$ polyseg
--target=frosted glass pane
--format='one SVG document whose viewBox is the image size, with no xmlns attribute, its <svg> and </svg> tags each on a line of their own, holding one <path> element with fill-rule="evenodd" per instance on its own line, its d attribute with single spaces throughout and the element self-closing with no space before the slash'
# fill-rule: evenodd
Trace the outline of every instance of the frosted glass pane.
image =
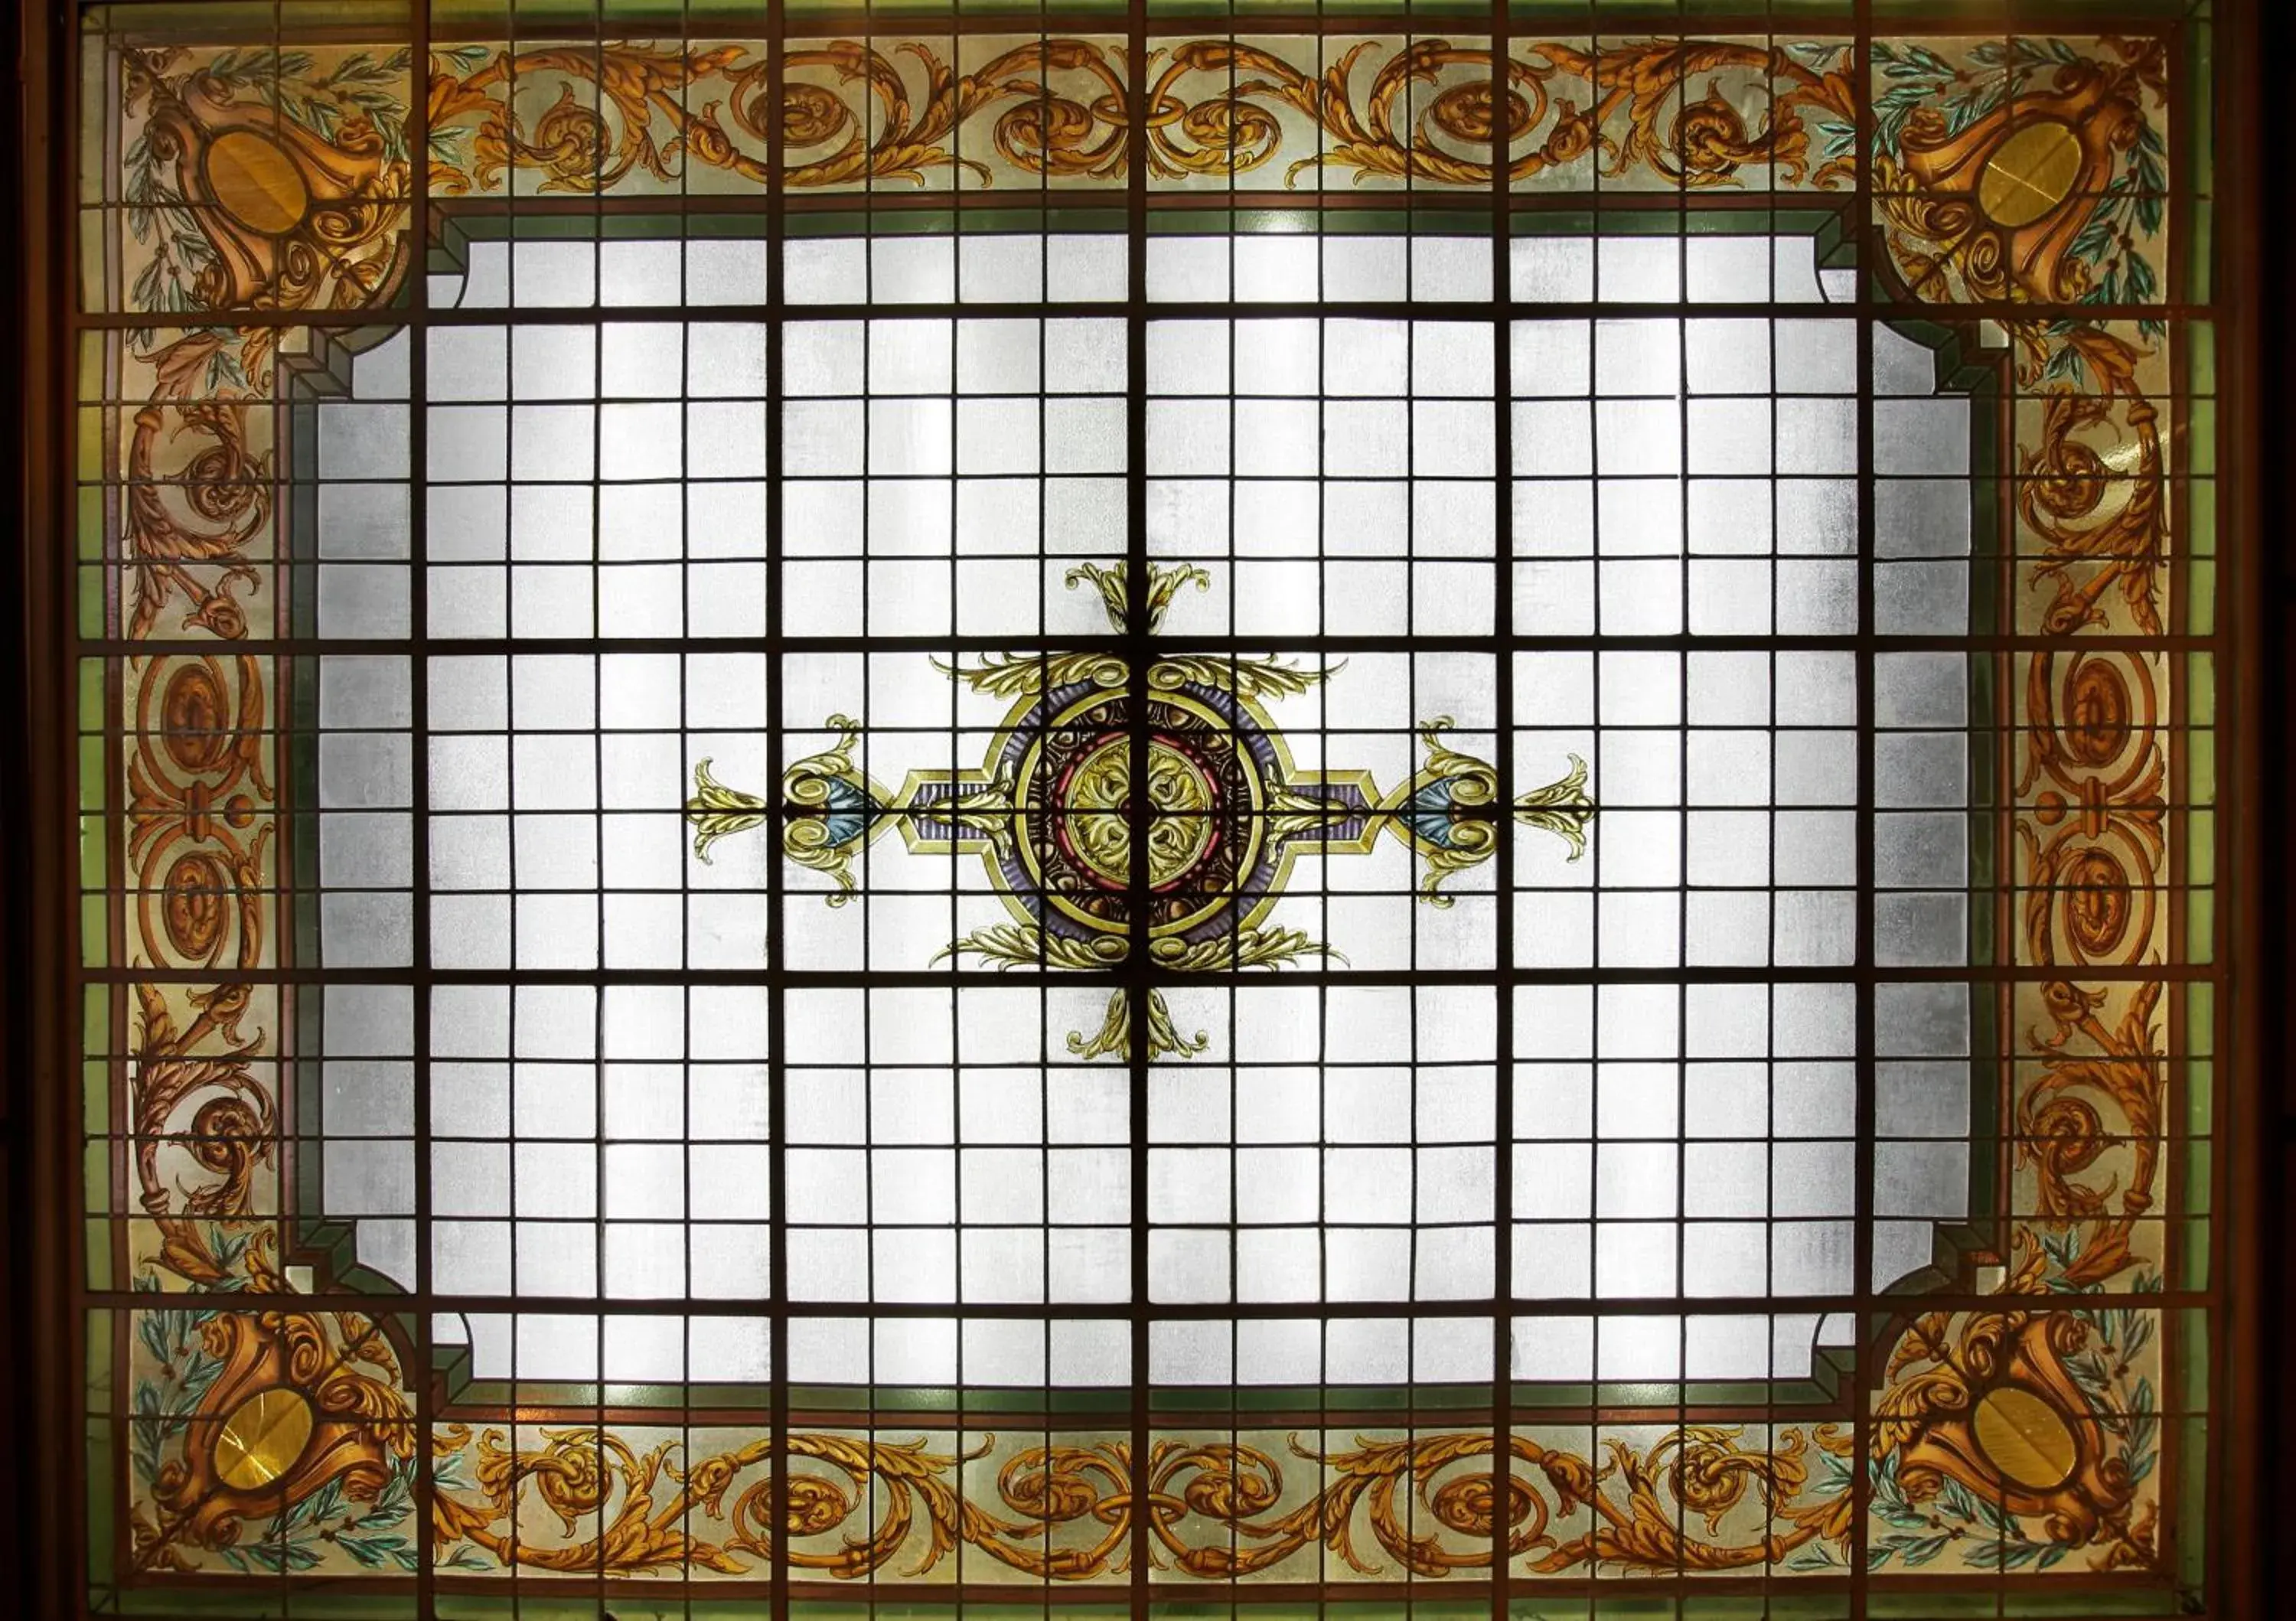
<svg viewBox="0 0 2296 1621">
<path fill-rule="evenodd" d="M 1914 975 L 1877 997 L 1879 1142 L 1857 1141 L 1855 965 L 1964 966 L 1983 829 L 1968 740 L 1975 682 L 1957 654 L 1866 652 L 1859 631 L 1956 635 L 1972 624 L 1969 401 L 1939 387 L 1938 351 L 1886 328 L 1873 334 L 1874 439 L 1858 440 L 1859 325 L 1806 237 L 1518 237 L 1497 268 L 1525 308 L 1495 327 L 1487 235 L 1152 234 L 1144 332 L 1072 305 L 1129 293 L 1120 238 L 968 232 L 787 242 L 777 380 L 766 323 L 698 306 L 765 296 L 757 242 L 475 242 L 439 304 L 504 314 L 424 334 L 425 399 L 409 402 L 412 338 L 358 355 L 348 396 L 316 408 L 319 534 L 308 596 L 320 637 L 428 637 L 427 664 L 348 651 L 311 665 L 318 951 L 329 967 L 413 967 L 419 899 L 439 982 L 420 1007 L 325 1002 L 318 1175 L 370 1268 L 407 1283 L 424 1248 L 440 1290 L 533 1297 L 545 1310 L 456 1322 L 480 1378 L 765 1379 L 760 1324 L 678 1306 L 765 1295 L 776 1240 L 799 1309 L 860 1308 L 791 1323 L 789 1377 L 835 1385 L 1133 1381 L 1132 1313 L 1191 1307 L 1148 1334 L 1151 1377 L 1195 1386 L 1488 1380 L 1490 1317 L 1407 1317 L 1420 1302 L 1583 1301 L 1586 1316 L 1513 1323 L 1509 1365 L 1526 1379 L 1807 1377 L 1816 1315 L 1700 1316 L 1697 1301 L 1849 1289 L 1860 1159 L 1874 1174 L 1876 1281 L 1915 1275 L 1969 1206 L 1969 996 Z M 1000 790 L 992 741 L 1015 725 L 1010 693 L 949 679 L 953 647 L 1054 652 L 1111 633 L 1103 604 L 1136 519 L 1173 584 L 1155 611 L 1174 655 L 1283 638 L 1294 670 L 1250 703 L 1212 681 L 1210 714 L 1292 795 L 1361 795 L 1270 887 L 1265 925 L 1309 943 L 1327 986 L 1258 976 L 1174 984 L 1138 1119 L 1106 995 L 1017 955 L 1011 986 L 888 983 L 1020 919 L 949 805 Z M 850 757 L 829 776 L 857 847 L 840 869 L 783 861 L 766 807 L 799 761 Z M 1489 862 L 1430 863 L 1450 821 L 1441 758 L 1487 768 L 1517 807 L 1510 895 Z M 415 1017 L 429 1021 L 431 1229 L 413 1225 Z M 853 976 L 836 990 L 791 979 L 777 1068 L 756 976 L 797 967 Z M 722 830 L 694 849 L 705 761 Z M 1515 1052 L 1496 1051 L 1499 995 L 1512 995 Z M 1381 300 L 1382 309 L 1302 313 L 1316 299 Z M 1326 637 L 1398 639 L 1323 659 Z M 930 826 L 900 796 L 947 794 Z M 1577 769 L 1593 821 L 1563 815 Z"/>
</svg>

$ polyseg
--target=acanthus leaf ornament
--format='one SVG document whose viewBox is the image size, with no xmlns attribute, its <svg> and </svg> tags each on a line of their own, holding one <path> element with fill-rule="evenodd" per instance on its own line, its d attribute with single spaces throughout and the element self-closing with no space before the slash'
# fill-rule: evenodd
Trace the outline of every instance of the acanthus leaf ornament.
<svg viewBox="0 0 2296 1621">
<path fill-rule="evenodd" d="M 277 1118 L 271 1091 L 257 1077 L 251 1041 L 241 1042 L 236 1023 L 248 987 L 239 985 L 189 997 L 197 1015 L 181 1027 L 161 988 L 139 982 L 137 1039 L 130 1095 L 134 1124 L 134 1164 L 139 1202 L 160 1241 L 151 1264 L 195 1289 L 263 1285 L 271 1278 L 269 1227 L 249 1221 L 259 1214 L 254 1180 L 258 1171 L 276 1166 Z M 202 1179 L 188 1188 L 173 1171 L 176 1158 L 187 1159 Z M 210 1037 L 223 1038 L 220 1052 L 210 1045 Z"/>
<path fill-rule="evenodd" d="M 2017 331 L 2030 347 L 2052 357 L 2043 367 L 2095 380 L 2092 393 L 2059 376 L 2045 392 L 2039 442 L 2019 449 L 2018 516 L 2040 544 L 2041 559 L 2029 573 L 2032 586 L 2053 585 L 2054 594 L 2040 623 L 2044 632 L 2062 635 L 2111 624 L 2102 602 L 2117 585 L 2131 626 L 2143 635 L 2161 635 L 2161 579 L 2168 552 L 2168 489 L 2159 429 L 2159 411 L 2136 382 L 2141 351 L 2120 336 L 2095 327 L 2062 323 L 2044 330 L 2021 323 Z"/>
<path fill-rule="evenodd" d="M 928 1576 L 962 1548 L 1036 1581 L 1090 1584 L 1125 1574 L 1144 1516 L 1150 1568 L 1200 1581 L 1234 1581 L 1326 1555 L 1359 1576 L 1439 1578 L 1490 1569 L 1496 1547 L 1539 1573 L 1720 1571 L 1756 1568 L 1815 1544 L 1846 1546 L 1850 1524 L 1835 1487 L 1849 1436 L 1836 1424 L 1781 1427 L 1751 1445 L 1738 1425 L 1672 1425 L 1605 1444 L 1603 1461 L 1521 1429 L 1509 1437 L 1509 1489 L 1496 1493 L 1491 1430 L 1224 1438 L 1157 1437 L 1141 1461 L 1126 1438 L 1058 1435 L 1013 1446 L 990 1433 L 946 1437 L 792 1429 L 782 1452 L 767 1436 L 723 1445 L 701 1434 L 648 1442 L 545 1420 L 512 1435 L 447 1426 L 434 1436 L 442 1482 L 433 1517 L 442 1551 L 480 1551 L 498 1566 L 627 1576 L 697 1568 L 731 1576 L 781 1561 L 797 1574 L 849 1583 Z M 776 1469 L 787 1470 L 785 1539 L 769 1523 Z M 544 1511 L 512 1528 L 522 1496 Z M 1584 1515 L 1591 1527 L 1566 1536 L 1563 1524 Z"/>
<path fill-rule="evenodd" d="M 1363 182 L 1488 189 L 1494 135 L 1504 143 L 1507 178 L 1519 184 L 1597 156 L 1604 176 L 1694 189 L 1742 184 L 1745 169 L 1767 166 L 1784 184 L 1833 191 L 1848 185 L 1856 104 L 1850 79 L 1825 59 L 1745 41 L 1648 38 L 1584 44 L 1524 41 L 1499 72 L 1489 46 L 1440 39 L 1344 43 L 1330 62 L 1293 60 L 1286 41 L 1205 37 L 1156 44 L 1146 55 L 1145 129 L 1134 128 L 1133 68 L 1120 42 L 1068 37 L 1029 41 L 961 68 L 942 41 L 829 38 L 791 40 L 783 59 L 779 115 L 767 102 L 770 77 L 765 53 L 746 45 L 610 41 L 596 50 L 455 46 L 433 50 L 430 78 L 430 185 L 445 196 L 501 192 L 521 171 L 544 192 L 630 191 L 674 182 L 680 160 L 764 187 L 770 180 L 767 133 L 778 115 L 784 154 L 780 183 L 794 190 L 857 189 L 891 181 L 988 188 L 1017 180 L 1116 187 L 1139 161 L 1158 187 L 1264 174 L 1270 186 L 1292 189 L 1327 170 Z M 538 114 L 512 105 L 511 86 L 524 84 L 544 104 Z M 1750 94 L 1767 103 L 1754 120 L 1741 109 Z"/>
<path fill-rule="evenodd" d="M 2016 1168 L 2030 1175 L 2038 1235 L 2020 1234 L 2027 1253 L 2011 1287 L 2099 1287 L 2140 1265 L 2137 1235 L 2152 1208 L 2165 1142 L 2166 1068 L 2154 1024 L 2164 987 L 2155 980 L 2129 988 L 2117 1022 L 2108 1024 L 2107 990 L 2090 991 L 2067 981 L 2049 981 L 2040 988 L 2054 1032 L 2029 1031 L 2027 1038 L 2040 1057 L 2039 1074 L 2021 1086 L 2017 1102 Z M 2126 1165 L 2100 1186 L 2093 1175 L 2101 1160 Z M 2120 1117 L 2111 1130 L 2098 1112 L 2102 1103 Z"/>
</svg>

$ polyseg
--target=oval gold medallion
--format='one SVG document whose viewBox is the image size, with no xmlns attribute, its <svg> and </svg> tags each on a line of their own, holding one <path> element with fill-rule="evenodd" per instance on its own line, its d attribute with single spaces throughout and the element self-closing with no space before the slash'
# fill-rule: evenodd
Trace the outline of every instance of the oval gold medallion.
<svg viewBox="0 0 2296 1621">
<path fill-rule="evenodd" d="M 280 235 L 300 224 L 310 204 L 308 188 L 291 157 L 274 141 L 250 129 L 233 129 L 218 136 L 206 150 L 205 170 L 209 191 L 217 205 L 236 222 L 250 231 L 267 235 Z"/>
<path fill-rule="evenodd" d="M 2002 142 L 1985 164 L 1977 185 L 1977 202 L 1983 213 L 1997 225 L 2014 230 L 2043 218 L 2058 207 L 2074 184 L 2083 162 L 2083 151 L 2079 136 L 2070 126 L 2053 119 L 2027 125 Z"/>
<path fill-rule="evenodd" d="M 224 1422 L 214 1445 L 214 1467 L 218 1477 L 232 1488 L 250 1493 L 274 1483 L 295 1465 L 310 1439 L 314 1420 L 309 1404 L 300 1393 L 281 1386 L 258 1392 L 240 1404 Z"/>
<path fill-rule="evenodd" d="M 1977 1444 L 1987 1459 L 2010 1481 L 2031 1490 L 2048 1491 L 2062 1484 L 2073 1470 L 2078 1451 L 2074 1436 L 2056 1410 L 2030 1389 L 2006 1384 L 1988 1393 L 1977 1404 L 1972 1425 Z"/>
</svg>

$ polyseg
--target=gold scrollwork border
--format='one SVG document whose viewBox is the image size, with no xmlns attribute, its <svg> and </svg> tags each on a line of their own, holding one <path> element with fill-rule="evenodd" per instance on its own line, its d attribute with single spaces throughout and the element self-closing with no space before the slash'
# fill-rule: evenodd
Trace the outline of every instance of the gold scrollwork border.
<svg viewBox="0 0 2296 1621">
<path fill-rule="evenodd" d="M 931 46 L 824 40 L 794 45 L 777 113 L 758 46 L 442 47 L 422 68 L 430 139 L 420 183 L 444 201 L 512 187 L 636 195 L 676 184 L 767 184 L 765 132 L 778 116 L 791 156 L 782 184 L 824 191 L 893 184 L 1119 185 L 1136 158 L 1160 189 L 1238 177 L 1488 188 L 1496 132 L 1516 184 L 1846 189 L 1869 95 L 1881 240 L 1915 299 L 2034 307 L 2006 322 L 2038 422 L 2017 431 L 2020 627 L 2069 643 L 2024 660 L 2014 824 L 2022 888 L 2016 962 L 2063 970 L 2014 1010 L 2025 1050 L 2010 1105 L 2020 1204 L 1999 1310 L 1915 1317 L 1889 1359 L 1866 1486 L 1870 1550 L 1905 1568 L 1999 1571 L 2145 1566 L 2154 1560 L 2161 1311 L 2083 1298 L 2156 1288 L 2169 987 L 2083 976 L 2169 960 L 2168 788 L 2177 775 L 2161 659 L 2077 644 L 2088 631 L 2158 638 L 2171 622 L 2163 324 L 2079 313 L 2157 301 L 2165 238 L 2165 78 L 2159 41 L 2111 38 L 1906 46 L 1857 65 L 1838 45 L 1775 51 L 1730 40 L 1518 44 L 1498 88 L 1488 49 L 1355 40 L 1329 53 L 1220 38 L 1160 45 L 1146 129 L 1129 128 L 1129 69 L 1113 42 L 1070 39 L 994 47 L 960 69 Z M 281 1008 L 262 987 L 199 976 L 277 961 L 276 667 L 242 644 L 277 600 L 276 315 L 387 307 L 412 266 L 406 51 L 119 46 L 119 308 L 152 319 L 119 344 L 142 393 L 119 428 L 118 634 L 213 641 L 216 652 L 131 658 L 122 687 L 124 940 L 154 977 L 132 987 L 128 1172 L 143 1215 L 137 1281 L 211 1297 L 138 1308 L 127 1361 L 132 1562 L 139 1571 L 411 1569 L 414 1470 L 405 1369 L 367 1319 L 292 1310 L 277 1248 Z M 1240 1444 L 1159 1442 L 1140 1485 L 1116 1440 L 1012 1453 L 986 1496 L 964 1481 L 987 1452 L 810 1431 L 791 1436 L 789 1560 L 832 1578 L 928 1571 L 961 1547 L 1027 1575 L 1081 1581 L 1116 1572 L 1136 1489 L 1168 1575 L 1231 1579 L 1319 1550 L 1356 1573 L 1488 1571 L 1495 1536 L 1526 1569 L 1839 1568 L 1861 1492 L 1839 1430 L 1677 1425 L 1587 1449 L 1516 1431 L 1501 1503 L 1480 1432 Z M 689 1462 L 636 1424 L 604 1432 L 478 1426 L 433 1431 L 431 1518 L 445 1567 L 671 1571 L 772 1560 L 754 1441 Z M 512 1492 L 528 1486 L 563 1518 L 564 1541 L 507 1533 Z M 886 1505 L 858 1541 L 843 1540 L 865 1499 Z"/>
</svg>

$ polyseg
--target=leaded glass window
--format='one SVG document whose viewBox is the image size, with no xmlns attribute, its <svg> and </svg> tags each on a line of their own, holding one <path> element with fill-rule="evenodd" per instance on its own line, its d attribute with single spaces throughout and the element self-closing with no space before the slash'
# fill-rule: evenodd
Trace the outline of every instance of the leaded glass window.
<svg viewBox="0 0 2296 1621">
<path fill-rule="evenodd" d="M 1756 1609 L 1877 1615 L 1922 1592 L 2029 1615 L 2076 1591 L 2137 1614 L 2199 1592 L 2211 1274 L 2211 394 L 2204 14 L 2010 34 L 1821 8 L 1725 29 L 1560 11 L 1405 29 L 1369 14 L 1289 19 L 528 14 L 433 4 L 381 20 L 136 4 L 88 10 L 82 51 L 81 755 L 94 1601 L 601 1614 L 721 1604 L 729 1615 L 1422 1602 L 1589 1614 L 1718 1586 Z"/>
</svg>

